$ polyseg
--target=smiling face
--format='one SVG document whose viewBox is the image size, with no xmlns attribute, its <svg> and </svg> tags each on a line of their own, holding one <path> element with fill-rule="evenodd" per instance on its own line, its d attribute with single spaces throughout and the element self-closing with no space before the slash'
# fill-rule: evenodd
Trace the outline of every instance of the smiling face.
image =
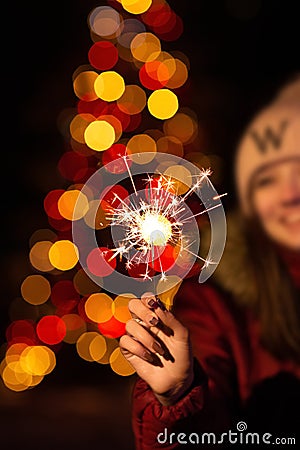
<svg viewBox="0 0 300 450">
<path fill-rule="evenodd" d="M 277 162 L 262 169 L 254 176 L 252 184 L 252 202 L 255 213 L 257 214 L 263 228 L 269 237 L 274 241 L 290 249 L 300 251 L 300 157 Z"/>
</svg>

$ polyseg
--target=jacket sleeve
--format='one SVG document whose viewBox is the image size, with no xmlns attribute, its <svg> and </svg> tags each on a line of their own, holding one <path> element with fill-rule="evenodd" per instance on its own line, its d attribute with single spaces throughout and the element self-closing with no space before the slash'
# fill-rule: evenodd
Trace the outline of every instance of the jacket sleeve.
<svg viewBox="0 0 300 450">
<path fill-rule="evenodd" d="M 229 321 L 226 326 L 226 317 L 228 313 L 218 293 L 211 287 L 188 281 L 182 285 L 175 300 L 175 307 L 174 312 L 179 320 L 189 329 L 190 333 L 196 369 L 194 383 L 188 392 L 176 404 L 169 406 L 164 406 L 157 400 L 149 386 L 143 380 L 138 379 L 135 385 L 133 393 L 133 429 L 136 445 L 136 450 L 173 449 L 181 448 L 182 443 L 186 449 L 195 447 L 195 442 L 190 442 L 188 437 L 197 439 L 196 432 L 201 445 L 201 433 L 220 433 L 229 429 L 237 408 L 237 389 L 236 372 L 231 350 L 226 334 L 233 331 Z M 232 329 L 226 331 L 225 326 Z"/>
</svg>

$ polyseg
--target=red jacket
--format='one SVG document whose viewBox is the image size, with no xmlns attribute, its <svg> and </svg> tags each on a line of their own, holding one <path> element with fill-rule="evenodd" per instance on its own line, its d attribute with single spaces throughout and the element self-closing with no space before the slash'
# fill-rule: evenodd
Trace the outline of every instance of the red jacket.
<svg viewBox="0 0 300 450">
<path fill-rule="evenodd" d="M 283 362 L 276 359 L 261 346 L 259 338 L 259 325 L 249 310 L 239 308 L 236 304 L 208 283 L 201 285 L 196 280 L 188 279 L 183 282 L 175 299 L 175 314 L 190 330 L 193 351 L 197 364 L 194 384 L 187 394 L 173 406 L 162 406 L 146 383 L 139 378 L 135 385 L 133 395 L 133 427 L 136 443 L 136 450 L 143 450 L 189 448 L 205 447 L 205 443 L 211 440 L 207 448 L 212 448 L 213 439 L 228 442 L 228 436 L 221 438 L 221 433 L 231 430 L 236 432 L 246 426 L 248 432 L 261 432 L 260 439 L 264 433 L 272 433 L 264 439 L 275 440 L 275 433 L 293 437 L 300 424 L 299 408 L 300 394 L 300 367 L 292 362 Z M 297 285 L 300 286 L 300 257 L 289 262 L 291 273 Z M 295 412 L 291 411 L 293 401 L 296 407 Z M 205 432 L 214 434 L 208 435 L 202 436 Z"/>
</svg>

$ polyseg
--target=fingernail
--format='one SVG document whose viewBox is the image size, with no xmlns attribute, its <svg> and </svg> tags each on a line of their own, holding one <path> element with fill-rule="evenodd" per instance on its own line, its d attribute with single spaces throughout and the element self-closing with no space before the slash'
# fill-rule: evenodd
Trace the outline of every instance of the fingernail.
<svg viewBox="0 0 300 450">
<path fill-rule="evenodd" d="M 149 320 L 148 320 L 151 325 L 155 326 L 157 325 L 159 321 L 158 318 L 157 318 L 154 316 L 150 316 Z"/>
<path fill-rule="evenodd" d="M 149 299 L 151 300 L 148 300 L 148 306 L 154 309 L 156 309 L 158 306 L 158 302 L 153 299 Z"/>
<path fill-rule="evenodd" d="M 154 362 L 154 358 L 153 358 L 152 354 L 146 351 L 143 354 L 143 359 L 146 360 L 146 361 L 151 363 Z"/>
<path fill-rule="evenodd" d="M 141 299 L 147 300 L 151 298 L 154 298 L 155 300 L 155 296 L 154 294 L 150 292 L 147 292 L 141 295 Z"/>
<path fill-rule="evenodd" d="M 154 351 L 155 352 L 161 354 L 159 355 L 164 355 L 165 352 L 164 351 L 160 344 L 158 342 L 154 342 L 152 345 L 152 347 Z"/>
</svg>

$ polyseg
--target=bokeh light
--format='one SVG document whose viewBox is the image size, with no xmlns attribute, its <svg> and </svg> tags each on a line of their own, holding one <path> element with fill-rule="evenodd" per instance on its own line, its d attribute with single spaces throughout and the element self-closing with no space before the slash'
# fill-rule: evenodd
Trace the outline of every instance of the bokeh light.
<svg viewBox="0 0 300 450">
<path fill-rule="evenodd" d="M 35 305 L 39 305 L 45 303 L 49 299 L 51 292 L 51 287 L 50 283 L 44 276 L 36 274 L 37 275 L 30 275 L 25 278 L 21 285 L 21 293 L 23 298 L 29 303 Z"/>
<path fill-rule="evenodd" d="M 61 317 L 65 325 L 66 329 L 66 333 L 63 339 L 63 341 L 69 344 L 76 344 L 77 341 L 80 337 L 87 329 L 87 325 L 83 318 L 79 315 L 74 313 L 69 313 L 71 314 L 66 314 Z"/>
<path fill-rule="evenodd" d="M 88 209 L 88 199 L 81 191 L 76 189 L 72 189 L 64 192 L 60 197 L 58 201 L 58 209 L 62 217 L 63 217 L 69 220 L 78 220 L 82 218 L 86 213 Z"/>
<path fill-rule="evenodd" d="M 117 174 L 126 172 L 131 165 L 132 160 L 128 158 L 128 155 L 131 154 L 130 149 L 125 145 L 121 143 L 113 144 L 107 151 L 103 153 L 102 158 L 102 162 L 109 172 Z"/>
<path fill-rule="evenodd" d="M 115 185 L 111 186 L 107 186 L 107 188 L 102 191 L 101 208 L 102 206 L 103 210 L 110 213 L 119 206 L 121 202 L 128 202 L 127 198 L 129 194 L 128 192 L 123 186 L 119 185 Z"/>
<path fill-rule="evenodd" d="M 100 6 L 93 9 L 89 15 L 88 19 L 88 23 L 92 33 L 96 34 L 98 36 L 107 38 L 114 38 L 118 33 L 120 26 L 122 22 L 122 17 L 116 10 L 109 6 Z"/>
<path fill-rule="evenodd" d="M 125 83 L 123 77 L 118 73 L 114 71 L 105 71 L 98 75 L 98 76 L 95 80 L 94 84 L 94 88 L 96 93 L 99 98 L 106 101 L 111 102 L 120 98 L 123 94 L 125 90 Z"/>
<path fill-rule="evenodd" d="M 52 244 L 49 250 L 49 259 L 52 265 L 56 268 L 63 271 L 69 270 L 73 268 L 77 264 L 79 257 L 78 250 L 76 246 L 72 241 L 63 239 L 64 240 L 59 240 Z"/>
<path fill-rule="evenodd" d="M 88 297 L 85 303 L 85 310 L 86 314 L 89 318 L 91 320 L 97 323 L 106 322 L 111 318 L 113 314 L 112 307 L 113 300 L 110 296 L 104 293 L 94 293 Z"/>
<path fill-rule="evenodd" d="M 106 70 L 110 69 L 114 67 L 118 60 L 118 51 L 114 44 L 108 41 L 98 41 L 93 44 L 88 53 L 88 59 L 92 66 L 99 70 Z M 95 78 L 94 81 L 95 83 Z"/>
<path fill-rule="evenodd" d="M 183 157 L 184 153 L 184 148 L 182 143 L 177 137 L 170 135 L 172 136 L 167 135 L 169 136 L 164 136 L 158 139 L 156 143 L 157 147 L 157 151 L 163 153 L 167 153 L 175 155 L 179 157 Z"/>
<path fill-rule="evenodd" d="M 144 164 L 151 161 L 154 158 L 157 148 L 155 140 L 147 134 L 135 134 L 127 143 L 127 148 L 129 151 L 130 159 L 137 164 Z M 143 158 L 139 155 L 143 152 Z"/>
<path fill-rule="evenodd" d="M 80 296 L 71 280 L 65 279 L 67 280 L 60 280 L 54 283 L 52 287 L 51 296 L 51 301 L 56 310 L 56 314 L 61 315 L 66 314 L 74 310 L 77 306 L 80 299 Z"/>
<path fill-rule="evenodd" d="M 58 163 L 58 169 L 62 177 L 68 180 L 76 182 L 79 181 L 86 181 L 87 177 L 89 174 L 89 161 L 87 157 L 75 151 L 66 151 L 61 157 Z"/>
<path fill-rule="evenodd" d="M 106 351 L 103 356 L 103 357 L 98 360 L 97 359 L 97 363 L 102 364 L 109 364 L 110 357 L 114 350 L 119 347 L 118 339 L 114 338 L 108 338 L 104 336 L 106 344 Z"/>
<path fill-rule="evenodd" d="M 135 298 L 135 295 L 131 293 L 124 293 L 122 294 L 117 296 L 114 300 L 112 305 L 112 309 L 114 317 L 119 321 L 125 323 L 132 318 L 128 307 L 128 303 L 129 303 L 131 299 Z"/>
<path fill-rule="evenodd" d="M 48 315 L 50 316 L 45 316 L 41 318 L 37 324 L 36 332 L 40 340 L 46 344 L 53 345 L 60 343 L 65 338 L 66 332 L 66 325 L 64 321 L 59 317 L 55 315 Z"/>
<path fill-rule="evenodd" d="M 155 117 L 159 119 L 164 120 L 168 119 L 174 116 L 178 109 L 179 105 L 177 95 L 169 89 L 158 89 L 151 94 L 148 99 L 148 108 L 150 113 Z"/>
<path fill-rule="evenodd" d="M 99 201 L 98 200 L 94 200 L 89 202 L 89 205 L 88 210 L 85 215 L 84 218 L 85 223 L 91 228 L 94 229 L 99 230 L 107 227 L 110 223 L 107 217 L 107 213 L 101 206 Z"/>
<path fill-rule="evenodd" d="M 6 338 L 9 345 L 22 342 L 28 345 L 33 345 L 37 343 L 37 338 L 34 321 L 29 319 L 23 319 L 12 321 L 6 330 Z"/>
<path fill-rule="evenodd" d="M 84 132 L 84 139 L 87 145 L 94 150 L 99 151 L 103 151 L 107 149 L 114 143 L 115 139 L 115 132 L 114 128 L 111 124 L 104 120 L 98 120 L 90 123 L 86 128 Z"/>
<path fill-rule="evenodd" d="M 132 374 L 135 373 L 135 369 L 133 367 L 122 354 L 120 348 L 116 348 L 112 353 L 109 360 L 110 366 L 114 372 L 115 372 L 119 375 L 123 376 L 127 376 Z"/>
<path fill-rule="evenodd" d="M 81 267 L 75 274 L 72 281 L 75 289 L 80 296 L 86 296 L 93 293 L 100 291 L 100 286 L 93 281 L 86 273 Z"/>
<path fill-rule="evenodd" d="M 95 117 L 93 114 L 87 113 L 79 113 L 73 117 L 70 123 L 70 133 L 73 139 L 79 143 L 84 144 L 86 143 L 85 136 L 85 132 L 88 126 L 95 121 Z"/>
<path fill-rule="evenodd" d="M 147 32 L 143 33 L 138 33 L 132 40 L 130 44 L 131 53 L 136 60 L 142 62 L 148 62 L 152 61 L 157 58 L 161 51 L 161 43 L 159 39 L 154 34 Z"/>
<path fill-rule="evenodd" d="M 124 9 L 130 13 L 135 14 L 141 14 L 147 11 L 150 7 L 152 3 L 152 0 L 121 0 L 121 3 Z"/>
<path fill-rule="evenodd" d="M 172 165 L 171 165 L 163 172 L 164 176 L 169 177 L 172 181 L 172 183 L 177 195 L 181 195 L 186 193 L 189 189 L 191 186 L 193 182 L 192 176 L 188 169 L 186 167 L 177 165 L 176 166 Z"/>
<path fill-rule="evenodd" d="M 94 248 L 88 255 L 87 258 L 87 266 L 90 272 L 95 275 L 100 277 L 104 277 L 109 275 L 113 272 L 116 267 L 116 260 L 117 259 L 113 258 L 114 254 L 113 251 L 108 248 L 104 247 Z"/>
<path fill-rule="evenodd" d="M 44 209 L 46 213 L 49 218 L 58 220 L 63 218 L 59 212 L 57 203 L 59 199 L 61 196 L 65 191 L 64 189 L 54 189 L 50 191 L 49 191 L 45 197 L 44 200 Z"/>
<path fill-rule="evenodd" d="M 173 136 L 180 140 L 183 144 L 187 144 L 193 140 L 196 137 L 198 128 L 196 120 L 190 115 L 186 113 L 180 111 L 164 123 L 163 127 L 165 134 Z"/>
<path fill-rule="evenodd" d="M 54 353 L 51 349 L 46 346 L 39 345 L 37 346 L 30 346 L 24 349 L 20 357 L 20 365 L 24 372 L 33 375 L 40 376 L 44 376 L 52 372 L 56 364 L 56 358 Z"/>
<path fill-rule="evenodd" d="M 107 350 L 107 346 L 105 337 L 99 334 L 98 333 L 91 341 L 89 345 L 89 353 L 91 357 L 94 361 L 99 361 L 105 354 Z"/>
<path fill-rule="evenodd" d="M 76 77 L 73 82 L 73 87 L 74 91 L 78 98 L 87 101 L 92 101 L 97 99 L 97 94 L 94 88 L 94 84 L 98 76 L 97 72 L 93 71 L 86 71 L 79 73 Z"/>
<path fill-rule="evenodd" d="M 125 334 L 125 323 L 118 320 L 113 316 L 108 320 L 104 322 L 102 322 L 98 323 L 98 328 L 101 333 L 102 334 L 108 338 L 118 338 Z"/>
<path fill-rule="evenodd" d="M 97 338 L 99 335 L 99 333 L 94 331 L 89 331 L 82 333 L 80 337 L 77 339 L 76 344 L 76 350 L 80 357 L 86 361 L 92 362 L 94 359 L 92 355 L 90 353 L 90 345 L 94 338 Z"/>
</svg>

